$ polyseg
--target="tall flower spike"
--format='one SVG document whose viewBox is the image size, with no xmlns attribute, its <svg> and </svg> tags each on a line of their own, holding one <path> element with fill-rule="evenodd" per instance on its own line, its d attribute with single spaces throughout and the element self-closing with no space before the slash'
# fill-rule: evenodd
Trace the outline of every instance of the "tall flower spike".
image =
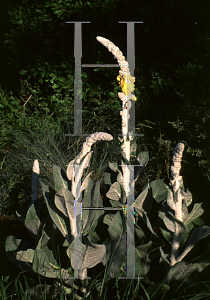
<svg viewBox="0 0 210 300">
<path fill-rule="evenodd" d="M 134 139 L 131 135 L 127 141 L 128 129 L 128 121 L 130 117 L 129 111 L 131 107 L 131 103 L 130 99 L 136 101 L 136 97 L 131 94 L 134 90 L 134 85 L 135 77 L 132 77 L 129 71 L 129 67 L 128 63 L 119 48 L 115 46 L 112 42 L 105 38 L 99 36 L 95 38 L 108 49 L 114 56 L 117 60 L 120 67 L 119 75 L 117 78 L 118 81 L 120 81 L 120 85 L 122 89 L 122 93 L 117 93 L 122 102 L 122 110 L 120 114 L 122 118 L 122 131 L 123 139 L 119 141 L 124 142 L 121 148 L 125 156 L 128 161 L 130 160 L 130 141 Z M 129 193 L 129 180 L 130 172 L 126 166 L 122 166 L 123 174 L 123 186 L 125 190 L 127 196 Z"/>
</svg>

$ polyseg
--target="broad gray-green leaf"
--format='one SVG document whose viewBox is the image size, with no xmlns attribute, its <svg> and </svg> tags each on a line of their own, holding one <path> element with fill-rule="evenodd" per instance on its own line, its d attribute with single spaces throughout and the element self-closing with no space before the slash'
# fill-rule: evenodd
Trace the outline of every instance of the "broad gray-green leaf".
<svg viewBox="0 0 210 300">
<path fill-rule="evenodd" d="M 114 277 L 115 277 L 115 271 L 119 272 L 122 263 L 126 253 L 126 229 L 124 215 L 122 214 L 118 211 L 115 215 L 112 221 L 112 223 L 109 227 L 108 231 L 111 237 L 112 243 L 112 250 L 110 253 L 109 257 L 111 258 L 111 262 L 107 271 L 105 282 L 110 279 Z"/>
<path fill-rule="evenodd" d="M 63 187 L 55 194 L 55 204 L 56 206 L 69 220 L 71 228 L 71 234 L 74 235 L 75 228 L 74 219 L 74 197 L 72 193 L 68 190 Z"/>
<path fill-rule="evenodd" d="M 115 163 L 112 163 L 108 162 L 109 166 L 109 167 L 112 171 L 117 172 L 118 170 L 118 164 L 114 162 Z"/>
<path fill-rule="evenodd" d="M 152 207 L 152 205 L 153 199 L 149 197 L 147 197 L 149 192 L 149 188 L 151 191 L 151 189 L 148 184 L 148 186 L 139 194 L 139 195 L 135 201 L 135 209 L 142 210 L 146 213 L 149 213 L 151 211 Z"/>
<path fill-rule="evenodd" d="M 91 207 L 91 195 L 94 184 L 91 178 L 89 176 L 87 179 L 88 183 L 87 187 L 84 192 L 84 195 L 82 201 L 82 208 L 87 208 Z M 90 211 L 86 209 L 83 209 L 82 212 L 82 224 L 83 230 L 86 227 L 88 219 L 89 213 Z M 84 232 L 85 234 L 85 231 Z"/>
<path fill-rule="evenodd" d="M 135 161 L 134 162 L 134 181 L 135 183 L 137 179 L 140 174 L 147 164 L 149 160 L 149 155 L 148 151 L 141 151 L 138 155 Z M 140 166 L 137 166 L 138 165 Z"/>
<path fill-rule="evenodd" d="M 49 217 L 47 220 L 47 221 L 43 227 L 43 231 L 42 232 L 46 234 L 46 239 L 45 236 L 41 242 L 42 246 L 40 248 L 44 247 L 46 245 L 45 241 L 46 241 L 48 237 L 50 240 L 50 244 L 58 245 L 63 243 L 63 236 L 60 232 L 60 231 L 57 227 L 53 222 L 53 220 Z M 38 246 L 35 248 L 38 249 Z"/>
<path fill-rule="evenodd" d="M 42 228 L 46 221 L 49 215 L 48 211 L 46 206 L 41 199 L 38 199 L 37 201 L 30 206 L 27 212 L 24 224 L 29 232 L 36 241 L 37 241 L 40 239 L 42 232 Z"/>
<path fill-rule="evenodd" d="M 18 251 L 16 255 L 16 259 L 19 261 L 31 263 L 33 263 L 34 251 L 33 249 L 28 249 L 25 251 Z"/>
<path fill-rule="evenodd" d="M 151 240 L 149 243 L 135 247 L 135 274 L 136 278 L 138 275 L 139 277 L 143 276 L 143 277 L 147 276 L 148 273 L 150 268 L 150 261 L 148 257 L 148 255 L 153 248 L 153 243 Z M 127 258 L 127 256 L 125 256 L 121 268 L 123 268 L 125 271 L 126 269 L 128 262 L 126 262 Z M 131 245 L 131 249 L 133 248 Z M 133 249 L 132 252 L 133 254 Z"/>
<path fill-rule="evenodd" d="M 78 237 L 76 237 L 72 242 L 68 248 L 66 252 L 71 261 L 71 265 L 74 270 L 77 265 L 78 265 L 78 262 L 82 262 L 82 270 L 86 269 L 83 266 L 83 259 L 88 245 L 86 243 L 84 244 L 82 243 L 81 251 L 76 247 L 75 246 L 75 240 L 80 238 Z"/>
<path fill-rule="evenodd" d="M 138 256 L 144 259 L 148 254 L 149 252 L 150 254 L 150 250 L 153 249 L 153 242 L 151 241 L 148 243 L 143 245 L 137 246 L 136 247 L 137 252 Z"/>
<path fill-rule="evenodd" d="M 180 248 L 184 245 L 187 240 L 189 236 L 191 231 L 192 231 L 193 227 L 194 229 L 195 227 L 193 223 L 189 223 L 188 225 L 185 225 L 186 230 L 185 231 L 181 236 L 180 247 Z"/>
<path fill-rule="evenodd" d="M 109 226 L 110 226 L 114 217 L 114 215 L 112 214 L 106 214 L 103 220 L 103 223 Z"/>
<path fill-rule="evenodd" d="M 135 223 L 134 227 L 135 225 L 135 233 L 138 239 L 140 244 L 143 244 L 145 239 L 145 235 L 142 229 Z"/>
<path fill-rule="evenodd" d="M 27 242 L 20 239 L 17 239 L 13 236 L 7 236 L 5 244 L 5 251 L 8 258 L 11 261 L 18 267 L 20 267 L 24 270 L 26 270 L 30 272 L 31 273 L 33 273 L 31 269 L 31 262 L 30 260 L 22 262 L 17 260 L 16 257 L 17 253 L 17 249 L 19 249 L 19 251 L 26 251 L 29 249 L 27 248 L 33 249 L 34 247 Z"/>
<path fill-rule="evenodd" d="M 136 158 L 139 163 L 139 165 L 145 165 L 146 167 L 147 162 L 148 164 L 149 158 L 149 152 L 147 151 L 142 151 L 138 154 L 137 158 Z"/>
<path fill-rule="evenodd" d="M 171 244 L 172 244 L 173 238 L 174 235 L 172 231 L 168 230 L 166 226 L 162 227 L 164 226 L 161 226 L 161 231 L 166 240 Z M 168 212 L 165 208 L 165 206 L 159 211 L 158 216 L 162 221 L 164 225 L 164 220 L 165 216 L 169 213 Z"/>
<path fill-rule="evenodd" d="M 41 186 L 42 186 L 43 194 L 45 198 L 47 206 L 50 216 L 53 221 L 64 237 L 69 238 L 71 235 L 70 229 L 69 225 L 67 228 L 67 225 L 69 222 L 67 217 L 61 215 L 61 212 L 57 209 L 55 205 L 51 200 L 49 194 L 49 187 L 47 186 L 40 180 Z"/>
<path fill-rule="evenodd" d="M 107 185 L 111 186 L 112 185 L 111 178 L 111 174 L 107 172 L 105 172 L 104 175 L 104 184 Z"/>
<path fill-rule="evenodd" d="M 171 283 L 175 281 L 175 282 L 177 281 L 181 283 L 184 280 L 192 273 L 196 271 L 198 269 L 195 265 L 186 263 L 187 262 L 177 262 L 171 269 L 167 275 L 166 278 L 167 283 Z"/>
<path fill-rule="evenodd" d="M 193 223 L 198 226 L 200 226 L 204 225 L 204 221 L 200 218 L 198 218 L 194 220 Z"/>
<path fill-rule="evenodd" d="M 161 227 L 161 231 L 165 239 L 166 239 L 171 245 L 173 241 L 173 239 L 174 234 L 173 233 L 162 228 Z"/>
<path fill-rule="evenodd" d="M 69 245 L 69 243 L 67 239 L 66 238 L 63 244 L 63 247 L 68 247 Z"/>
<path fill-rule="evenodd" d="M 188 214 L 189 216 L 188 211 L 186 199 L 183 199 L 182 202 L 182 206 L 183 220 L 183 221 L 186 226 L 185 221 L 187 218 L 188 220 Z"/>
<path fill-rule="evenodd" d="M 177 225 L 178 226 L 178 230 L 183 232 L 185 231 L 185 227 L 183 223 L 184 222 L 182 222 L 175 217 L 169 210 L 165 215 L 163 219 L 164 223 L 168 230 L 169 230 L 174 233 L 175 233 L 176 229 Z"/>
<path fill-rule="evenodd" d="M 100 188 L 100 184 L 101 180 L 98 180 L 93 184 L 92 189 L 88 188 L 92 186 L 90 186 L 86 189 L 84 193 L 84 197 L 82 203 L 83 207 L 90 208 L 103 208 L 102 197 L 101 199 Z M 88 210 L 83 210 L 83 214 L 84 220 L 83 227 L 84 233 L 85 235 L 92 226 L 94 221 L 97 220 L 98 220 L 99 217 L 104 214 L 104 213 L 103 209 L 92 209 Z M 84 226 L 85 224 L 85 228 Z"/>
<path fill-rule="evenodd" d="M 32 268 L 34 272 L 39 273 L 39 274 L 49 278 L 58 278 L 60 273 L 62 277 L 62 275 L 63 271 L 65 271 L 64 272 L 66 276 L 68 272 L 65 272 L 68 270 L 63 270 L 62 270 L 55 260 L 53 253 L 46 245 L 44 248 L 40 249 L 36 249 L 34 252 L 34 257 L 33 264 Z"/>
<path fill-rule="evenodd" d="M 187 208 L 192 202 L 192 196 L 191 192 L 187 189 L 185 193 L 184 188 L 185 187 L 180 187 L 181 191 L 182 198 L 185 200 L 186 200 Z"/>
<path fill-rule="evenodd" d="M 114 182 L 109 188 L 108 193 L 107 191 L 106 196 L 111 200 L 109 200 L 113 208 L 117 208 L 119 206 L 126 203 L 126 193 L 122 185 L 118 182 Z"/>
<path fill-rule="evenodd" d="M 26 216 L 24 224 L 31 233 L 36 240 L 38 240 L 38 233 L 40 230 L 41 225 L 41 221 L 36 212 L 34 204 L 32 204 L 29 208 L 29 209 Z"/>
<path fill-rule="evenodd" d="M 90 244 L 87 249 L 84 257 L 83 264 L 84 268 L 92 268 L 101 262 L 103 258 L 106 253 L 106 249 L 105 245 L 102 245 L 90 243 Z"/>
<path fill-rule="evenodd" d="M 150 185 L 152 189 L 152 193 L 153 197 L 156 201 L 158 204 L 162 201 L 166 199 L 167 199 L 168 191 L 164 182 L 163 183 L 163 179 L 157 179 L 153 181 L 148 184 Z"/>
<path fill-rule="evenodd" d="M 138 214 L 140 215 L 144 222 L 147 226 L 149 229 L 153 234 L 154 235 L 158 238 L 159 238 L 153 230 L 150 222 L 148 217 L 143 210 L 140 210 L 135 208 Z"/>
<path fill-rule="evenodd" d="M 174 221 L 170 219 L 169 220 L 169 216 L 164 216 L 164 219 L 163 220 L 165 225 L 168 230 L 174 233 L 176 232 L 176 226 Z"/>
<path fill-rule="evenodd" d="M 103 243 L 104 246 L 105 244 L 106 250 L 106 254 L 103 259 L 102 262 L 103 266 L 106 266 L 110 257 L 111 249 L 111 243 L 112 243 L 110 239 L 111 238 L 107 238 Z"/>
<path fill-rule="evenodd" d="M 88 181 L 89 176 L 93 173 L 93 171 L 89 173 L 85 178 L 82 184 L 81 188 L 81 192 L 87 188 L 89 183 L 89 179 Z"/>
<path fill-rule="evenodd" d="M 76 158 L 71 161 L 70 162 L 68 165 L 66 173 L 67 174 L 67 178 L 72 181 L 73 179 L 74 181 L 74 168 L 73 164 L 74 165 L 76 161 Z"/>
<path fill-rule="evenodd" d="M 159 248 L 165 244 L 164 241 L 163 241 L 159 239 L 158 242 L 156 242 L 150 241 L 150 242 L 143 245 L 137 246 L 135 248 L 135 271 L 137 276 L 145 276 L 148 274 L 150 267 L 150 263 L 149 254 L 155 250 Z"/>
<path fill-rule="evenodd" d="M 100 239 L 101 239 L 99 235 L 95 232 L 95 228 L 96 228 L 98 224 L 98 220 L 95 220 L 93 223 L 92 227 L 88 230 L 88 234 L 87 236 L 89 241 L 94 244 L 100 244 Z"/>
<path fill-rule="evenodd" d="M 206 237 L 210 234 L 210 227 L 204 225 L 204 226 L 197 228 L 194 229 L 191 234 L 189 238 L 185 248 L 182 254 L 178 257 L 177 261 L 181 261 L 187 254 L 195 245 L 198 241 Z"/>
<path fill-rule="evenodd" d="M 120 170 L 118 170 L 117 181 L 118 182 L 122 185 L 123 185 L 123 176 Z"/>
<path fill-rule="evenodd" d="M 168 187 L 167 189 L 167 193 L 168 191 L 167 198 L 167 203 L 171 209 L 174 209 L 172 210 L 176 211 L 176 206 L 174 200 L 173 193 Z"/>
<path fill-rule="evenodd" d="M 168 255 L 166 254 L 165 253 L 162 248 L 161 246 L 160 248 L 160 253 L 163 261 L 166 262 L 166 263 L 169 268 L 170 264 L 169 259 L 168 260 Z"/>
<path fill-rule="evenodd" d="M 154 251 L 159 249 L 165 244 L 163 241 L 159 240 L 157 242 L 153 242 L 151 241 L 148 243 L 144 245 L 138 246 L 136 247 L 137 251 L 137 254 L 139 257 L 139 262 L 141 266 L 138 266 L 138 268 L 144 269 L 144 273 L 141 273 L 140 276 L 146 276 L 148 273 L 150 269 L 151 261 L 149 258 L 149 254 Z M 136 262 L 137 260 L 137 256 L 136 257 Z M 144 267 L 144 268 L 141 267 L 145 266 Z M 138 276 L 138 271 L 137 274 Z"/>
<path fill-rule="evenodd" d="M 109 190 L 106 194 L 107 197 L 113 200 L 114 200 L 118 201 L 121 197 L 121 187 L 119 183 L 120 182 L 116 182 L 112 184 Z"/>
<path fill-rule="evenodd" d="M 195 203 L 193 208 L 191 212 L 189 213 L 187 218 L 186 218 L 184 222 L 185 224 L 186 225 L 193 221 L 202 215 L 204 212 L 203 208 L 201 207 L 202 205 L 202 203 Z"/>
<path fill-rule="evenodd" d="M 46 246 L 44 245 L 48 245 L 47 244 L 50 239 L 50 238 L 43 229 L 42 236 L 40 238 L 38 243 L 36 249 L 40 249 Z"/>
<path fill-rule="evenodd" d="M 68 179 L 66 175 L 66 172 L 59 167 L 60 166 L 53 165 L 53 172 L 54 184 L 55 190 L 56 192 L 60 190 L 63 186 L 66 189 L 70 188 L 68 186 L 68 181 L 67 181 Z"/>
</svg>

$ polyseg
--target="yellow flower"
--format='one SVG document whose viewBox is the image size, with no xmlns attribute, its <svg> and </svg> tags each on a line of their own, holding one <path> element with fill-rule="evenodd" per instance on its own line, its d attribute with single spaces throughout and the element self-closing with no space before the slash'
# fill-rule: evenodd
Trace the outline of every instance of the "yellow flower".
<svg viewBox="0 0 210 300">
<path fill-rule="evenodd" d="M 131 95 L 131 99 L 135 101 L 138 99 L 133 95 Z"/>
<path fill-rule="evenodd" d="M 117 76 L 117 80 L 120 81 L 119 85 L 121 86 L 122 90 L 126 95 L 130 94 L 135 90 L 134 86 L 135 78 L 130 75 L 128 77 L 126 73 L 124 76 L 124 79 L 121 75 Z M 136 101 L 138 99 L 133 95 L 131 96 L 132 100 Z"/>
</svg>

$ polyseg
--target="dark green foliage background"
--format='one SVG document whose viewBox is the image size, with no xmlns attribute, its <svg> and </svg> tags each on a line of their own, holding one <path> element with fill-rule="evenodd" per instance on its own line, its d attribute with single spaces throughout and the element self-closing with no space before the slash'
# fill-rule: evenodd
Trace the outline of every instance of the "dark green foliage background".
<svg viewBox="0 0 210 300">
<path fill-rule="evenodd" d="M 96 40 L 96 36 L 102 36 L 112 41 L 126 55 L 126 24 L 119 24 L 118 21 L 143 21 L 143 24 L 135 24 L 135 59 L 136 95 L 138 100 L 135 104 L 137 133 L 144 132 L 144 143 L 149 145 L 151 161 L 150 169 L 154 177 L 167 178 L 166 167 L 167 157 L 172 157 L 172 150 L 178 141 L 186 144 L 181 172 L 184 177 L 185 187 L 190 189 L 196 202 L 203 201 L 204 209 L 209 209 L 209 158 L 210 150 L 209 129 L 210 119 L 209 84 L 210 76 L 209 72 L 210 60 L 209 56 L 210 42 L 209 1 L 188 0 L 184 1 L 153 0 L 109 1 L 47 1 L 36 0 L 34 1 L 18 0 L 2 4 L 0 34 L 2 49 L 0 75 L 1 83 L 0 104 L 1 146 L 6 147 L 10 140 L 10 132 L 17 128 L 23 130 L 27 128 L 41 130 L 41 117 L 49 120 L 53 130 L 58 132 L 58 119 L 61 123 L 67 119 L 69 124 L 73 125 L 74 77 L 74 24 L 65 24 L 65 21 L 90 21 L 90 24 L 82 24 L 82 63 L 117 63 L 111 53 Z M 121 130 L 121 119 L 119 115 L 121 104 L 117 94 L 120 90 L 116 79 L 119 70 L 115 68 L 82 68 L 83 102 L 83 124 L 93 124 L 88 133 L 97 128 L 117 136 Z M 142 129 L 141 123 L 147 120 L 154 122 L 154 127 Z M 23 112 L 23 105 L 32 94 L 32 97 L 25 106 L 25 119 Z M 172 144 L 167 148 L 169 140 Z"/>
</svg>

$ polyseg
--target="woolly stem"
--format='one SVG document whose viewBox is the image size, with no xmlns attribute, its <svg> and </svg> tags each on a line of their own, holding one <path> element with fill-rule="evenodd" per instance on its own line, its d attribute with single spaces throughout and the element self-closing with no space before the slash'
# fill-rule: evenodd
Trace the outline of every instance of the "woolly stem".
<svg viewBox="0 0 210 300">
<path fill-rule="evenodd" d="M 172 179 L 170 181 L 169 185 L 171 185 L 173 193 L 173 196 L 175 216 L 179 221 L 183 222 L 183 214 L 182 201 L 182 197 L 180 191 L 180 187 L 183 183 L 183 180 L 181 175 L 180 177 L 181 164 L 182 156 L 184 149 L 184 144 L 182 143 L 178 143 L 174 149 L 173 153 L 171 171 L 171 175 Z M 183 232 L 181 231 L 179 226 L 177 222 L 175 222 L 175 231 L 172 244 L 171 257 L 171 266 L 172 266 L 177 262 L 178 252 L 180 244 L 181 237 Z"/>
</svg>

